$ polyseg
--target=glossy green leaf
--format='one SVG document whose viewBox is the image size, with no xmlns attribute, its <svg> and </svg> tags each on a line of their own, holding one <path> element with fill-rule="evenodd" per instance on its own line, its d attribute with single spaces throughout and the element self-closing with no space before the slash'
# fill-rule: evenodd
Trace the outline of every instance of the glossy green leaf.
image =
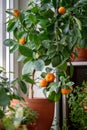
<svg viewBox="0 0 87 130">
<path fill-rule="evenodd" d="M 9 105 L 10 101 L 10 99 L 8 95 L 6 94 L 5 90 L 0 88 L 0 106 L 4 106 Z"/>
<path fill-rule="evenodd" d="M 17 24 L 15 21 L 11 21 L 8 25 L 7 30 L 9 32 L 13 31 L 16 27 L 16 23 Z"/>
<path fill-rule="evenodd" d="M 10 46 L 10 53 L 13 53 L 18 50 L 18 44 L 14 44 L 11 48 Z"/>
<path fill-rule="evenodd" d="M 39 59 L 35 61 L 34 62 L 34 69 L 38 71 L 42 71 L 45 65 L 44 61 L 40 59 Z"/>
<path fill-rule="evenodd" d="M 58 66 L 61 62 L 61 60 L 60 55 L 57 55 L 53 57 L 52 60 L 52 66 L 54 67 Z"/>
<path fill-rule="evenodd" d="M 27 92 L 27 87 L 25 83 L 26 82 L 24 82 L 20 80 L 19 82 L 18 82 L 23 93 L 26 94 Z"/>
<path fill-rule="evenodd" d="M 48 98 L 50 101 L 54 101 L 55 102 L 59 101 L 60 97 L 61 97 L 61 93 L 60 92 L 56 93 L 57 92 L 53 91 L 49 93 Z"/>
<path fill-rule="evenodd" d="M 28 62 L 27 61 L 24 65 L 22 69 L 22 73 L 23 75 L 33 72 L 34 68 L 33 62 L 29 62 L 31 61 Z"/>
<path fill-rule="evenodd" d="M 19 55 L 21 56 L 18 56 L 17 61 L 19 62 L 23 60 L 24 60 L 25 57 L 23 55 Z"/>
<path fill-rule="evenodd" d="M 23 45 L 19 45 L 19 52 L 23 55 L 32 59 L 33 55 L 33 51 L 27 47 Z"/>
<path fill-rule="evenodd" d="M 5 39 L 3 43 L 5 46 L 9 46 L 9 47 L 14 45 L 18 43 L 14 40 L 12 39 L 6 39 L 6 41 Z"/>
<path fill-rule="evenodd" d="M 30 78 L 32 77 L 29 76 L 29 74 L 25 75 L 23 75 L 23 79 L 27 82 L 33 84 L 35 84 L 34 80 Z"/>
</svg>

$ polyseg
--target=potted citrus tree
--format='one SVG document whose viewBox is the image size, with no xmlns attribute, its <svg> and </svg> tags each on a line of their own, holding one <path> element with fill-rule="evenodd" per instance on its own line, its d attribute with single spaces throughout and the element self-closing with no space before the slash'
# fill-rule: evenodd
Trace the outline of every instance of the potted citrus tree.
<svg viewBox="0 0 87 130">
<path fill-rule="evenodd" d="M 56 81 L 57 77 L 61 74 L 58 73 L 65 73 L 67 69 L 67 60 L 68 62 L 72 53 L 73 55 L 73 50 L 75 46 L 77 46 L 84 47 L 86 43 L 86 38 L 84 35 L 84 26 L 85 24 L 83 23 L 86 17 L 86 6 L 87 2 L 82 0 L 72 1 L 74 0 L 68 1 L 62 0 L 47 0 L 49 1 L 43 0 L 39 0 L 38 2 L 36 1 L 29 2 L 28 7 L 26 10 L 15 10 L 11 11 L 7 10 L 6 12 L 10 15 L 10 19 L 7 22 L 7 31 L 9 32 L 13 32 L 14 38 L 12 39 L 7 39 L 3 42 L 6 46 L 10 47 L 10 53 L 14 53 L 14 52 L 18 51 L 19 53 L 18 61 L 21 62 L 22 60 L 24 64 L 22 70 L 22 75 L 19 80 L 17 79 L 22 89 L 25 93 L 28 92 L 25 81 L 31 84 L 28 98 L 33 98 L 34 103 L 35 106 L 36 98 L 35 100 L 33 97 L 33 93 L 34 95 L 33 88 L 34 84 L 36 85 L 38 81 L 39 83 L 38 87 L 39 86 L 42 88 L 44 93 L 46 97 L 45 102 L 46 100 L 46 103 L 42 103 L 42 99 L 39 104 L 44 104 L 45 108 L 44 110 L 49 111 L 48 108 L 52 108 L 47 105 L 48 99 L 55 102 L 59 100 L 61 95 L 60 91 L 61 89 L 60 85 Z M 35 75 L 35 72 L 37 72 L 37 71 L 41 72 L 36 81 Z M 55 103 L 51 102 L 53 105 L 51 112 L 51 114 L 53 109 L 54 111 L 54 104 Z M 41 126 L 38 130 L 45 129 L 47 129 Z M 43 114 L 49 116 L 48 111 L 47 114 Z M 50 129 L 50 124 L 48 129 Z M 45 71 L 42 70 L 45 68 Z M 53 116 L 50 118 L 53 119 Z M 42 106 L 41 111 L 43 108 Z M 84 18 L 83 16 L 84 13 Z M 30 99 L 29 102 L 30 104 Z M 38 103 L 39 99 L 37 102 Z"/>
</svg>

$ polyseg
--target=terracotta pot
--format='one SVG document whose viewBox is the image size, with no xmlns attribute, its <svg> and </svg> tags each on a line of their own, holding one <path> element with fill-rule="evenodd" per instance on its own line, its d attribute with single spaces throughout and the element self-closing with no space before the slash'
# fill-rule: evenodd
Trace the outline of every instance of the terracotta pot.
<svg viewBox="0 0 87 130">
<path fill-rule="evenodd" d="M 39 114 L 39 119 L 37 121 L 37 130 L 50 130 L 53 120 L 54 114 L 54 105 L 55 103 L 54 102 L 50 102 L 48 99 L 42 98 L 36 98 L 32 99 L 26 99 L 26 102 L 28 102 L 28 104 L 32 109 L 33 107 L 33 110 L 37 111 Z"/>
<path fill-rule="evenodd" d="M 78 54 L 78 57 L 76 57 L 73 55 L 71 55 L 71 60 L 72 62 L 75 61 L 73 62 L 83 61 L 87 61 L 87 49 L 85 48 L 74 48 L 74 52 Z"/>
</svg>

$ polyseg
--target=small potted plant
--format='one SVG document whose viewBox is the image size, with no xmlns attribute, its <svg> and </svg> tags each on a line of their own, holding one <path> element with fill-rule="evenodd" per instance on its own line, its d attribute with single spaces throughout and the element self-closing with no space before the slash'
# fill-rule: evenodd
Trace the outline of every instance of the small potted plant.
<svg viewBox="0 0 87 130">
<path fill-rule="evenodd" d="M 6 122 L 4 121 L 8 120 L 8 122 L 10 122 L 15 129 L 15 130 L 19 128 L 19 129 L 23 129 L 25 126 L 26 130 L 37 130 L 37 122 L 38 116 L 39 116 L 37 112 L 32 109 L 24 103 L 22 102 L 19 103 L 14 106 L 9 107 L 6 113 L 5 114 L 5 115 L 2 119 L 2 123 L 6 130 L 8 130 L 5 128 L 9 127 L 10 124 L 8 123 L 9 124 L 5 124 Z"/>
</svg>

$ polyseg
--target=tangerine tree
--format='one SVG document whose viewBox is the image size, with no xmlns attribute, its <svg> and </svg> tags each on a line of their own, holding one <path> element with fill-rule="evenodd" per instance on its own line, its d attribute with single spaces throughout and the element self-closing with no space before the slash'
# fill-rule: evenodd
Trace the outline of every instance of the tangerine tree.
<svg viewBox="0 0 87 130">
<path fill-rule="evenodd" d="M 86 22 L 85 22 L 87 18 L 87 10 L 86 6 L 87 4 L 87 0 L 58 0 L 37 0 L 39 1 L 35 1 L 29 2 L 28 7 L 26 10 L 11 11 L 7 10 L 6 13 L 10 14 L 10 18 L 7 22 L 7 31 L 9 32 L 13 32 L 14 38 L 15 39 L 6 39 L 4 42 L 5 45 L 10 47 L 10 53 L 13 53 L 17 51 L 20 53 L 18 60 L 19 62 L 23 61 L 24 63 L 22 71 L 22 78 L 20 78 L 20 82 L 21 86 L 25 84 L 25 82 L 32 83 L 32 87 L 35 83 L 34 77 L 35 71 L 43 71 L 44 67 L 46 67 L 46 71 L 40 75 L 42 76 L 40 77 L 45 77 L 47 73 L 55 73 L 55 78 L 57 74 L 58 77 L 60 72 L 64 72 L 65 73 L 67 69 L 67 61 L 69 61 L 70 57 L 70 56 L 73 52 L 73 48 L 76 46 L 82 47 L 86 47 L 87 39 L 86 35 L 87 33 L 86 29 L 87 27 Z M 59 99 L 60 92 L 59 90 L 59 86 L 57 82 L 53 82 L 48 85 L 49 87 L 44 88 L 46 96 L 46 92 L 49 92 L 48 98 L 51 97 L 50 99 L 54 100 L 55 101 Z M 57 72 L 56 71 L 57 67 L 59 71 L 59 72 Z M 33 79 L 32 80 L 31 75 L 33 75 Z M 48 67 L 50 65 L 53 67 Z M 25 88 L 22 89 L 25 90 Z"/>
</svg>

